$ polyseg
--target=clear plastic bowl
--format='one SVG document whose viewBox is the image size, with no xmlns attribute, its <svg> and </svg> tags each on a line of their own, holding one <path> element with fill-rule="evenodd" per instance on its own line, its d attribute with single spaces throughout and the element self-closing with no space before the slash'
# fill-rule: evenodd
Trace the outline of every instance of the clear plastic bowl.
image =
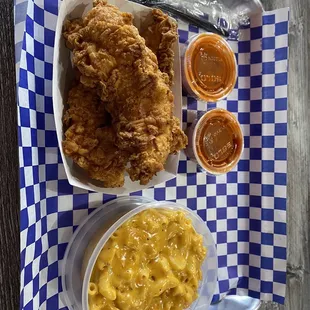
<svg viewBox="0 0 310 310">
<path fill-rule="evenodd" d="M 79 226 L 67 248 L 64 259 L 62 271 L 62 283 L 66 304 L 70 310 L 88 310 L 88 285 L 93 267 L 102 248 L 113 233 L 124 223 L 134 215 L 149 208 L 163 208 L 173 210 L 183 210 L 191 220 L 196 232 L 202 235 L 204 244 L 207 248 L 207 256 L 202 265 L 203 278 L 199 288 L 199 298 L 191 305 L 190 310 L 206 310 L 209 306 L 214 292 L 217 279 L 217 257 L 216 250 L 212 235 L 203 220 L 193 211 L 181 205 L 171 202 L 159 202 L 142 197 L 129 196 L 116 199 L 100 207 L 95 211 Z"/>
</svg>

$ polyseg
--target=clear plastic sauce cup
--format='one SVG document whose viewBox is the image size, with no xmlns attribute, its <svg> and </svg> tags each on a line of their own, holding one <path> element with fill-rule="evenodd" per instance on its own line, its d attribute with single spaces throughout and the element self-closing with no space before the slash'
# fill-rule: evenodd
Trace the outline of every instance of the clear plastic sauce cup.
<svg viewBox="0 0 310 310">
<path fill-rule="evenodd" d="M 228 96 L 235 86 L 237 77 L 237 65 L 234 53 L 227 41 L 217 34 L 211 33 L 204 33 L 192 37 L 187 43 L 186 47 L 183 51 L 182 60 L 182 76 L 183 84 L 189 94 L 199 99 L 209 102 L 216 102 Z"/>
<path fill-rule="evenodd" d="M 239 123 L 233 114 L 224 109 L 217 108 L 208 111 L 193 123 L 188 130 L 188 136 L 189 142 L 186 151 L 187 156 L 198 163 L 201 168 L 207 173 L 215 176 L 227 173 L 235 167 L 240 159 L 244 147 L 243 134 Z"/>
</svg>

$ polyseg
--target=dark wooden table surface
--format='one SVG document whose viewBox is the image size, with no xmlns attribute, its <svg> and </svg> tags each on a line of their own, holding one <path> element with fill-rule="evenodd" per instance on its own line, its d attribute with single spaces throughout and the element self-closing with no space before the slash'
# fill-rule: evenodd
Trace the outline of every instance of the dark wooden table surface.
<svg viewBox="0 0 310 310">
<path fill-rule="evenodd" d="M 282 306 L 272 303 L 263 303 L 261 309 L 268 310 L 273 309 L 310 310 L 310 167 L 310 28 L 310 0 L 262 0 L 266 10 L 289 6 L 291 7 L 290 35 L 289 114 L 288 163 L 288 252 L 286 305 Z M 19 199 L 17 131 L 15 81 L 14 35 L 13 16 L 13 0 L 0 0 L 0 142 L 0 298 L 0 310 L 19 309 Z"/>
<path fill-rule="evenodd" d="M 18 163 L 16 101 L 15 76 L 14 37 L 13 0 L 0 0 L 0 104 L 0 289 L 0 309 L 7 310 L 18 309 L 19 305 L 19 222 L 19 195 L 18 172 Z"/>
</svg>

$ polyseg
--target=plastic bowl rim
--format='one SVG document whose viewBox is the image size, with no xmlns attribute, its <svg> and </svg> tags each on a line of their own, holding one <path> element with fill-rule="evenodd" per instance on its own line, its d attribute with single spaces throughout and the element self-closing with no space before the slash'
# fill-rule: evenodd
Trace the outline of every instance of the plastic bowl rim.
<svg viewBox="0 0 310 310">
<path fill-rule="evenodd" d="M 103 209 L 118 202 L 122 202 L 128 200 L 128 201 L 133 200 L 140 199 L 149 200 L 149 202 L 144 201 L 141 205 L 146 205 L 149 203 L 156 202 L 156 200 L 147 197 L 134 195 L 132 196 L 123 196 L 117 197 L 108 201 L 104 203 L 98 201 L 98 207 L 82 221 L 74 232 L 66 248 L 65 252 L 64 257 L 61 264 L 61 282 L 64 293 L 63 296 L 67 307 L 71 310 L 73 310 L 72 306 L 71 301 L 67 293 L 66 275 L 66 263 L 68 259 L 68 256 L 70 252 L 75 239 L 80 232 L 85 226 L 86 223 L 93 217 Z M 82 287 L 82 295 L 83 293 L 83 285 Z M 102 240 L 100 239 L 98 243 Z M 83 298 L 82 301 L 83 304 Z"/>
<path fill-rule="evenodd" d="M 88 293 L 87 295 L 88 288 L 88 284 L 90 281 L 91 274 L 94 267 L 96 261 L 101 250 L 114 232 L 123 224 L 135 215 L 145 210 L 149 209 L 164 208 L 171 209 L 175 208 L 184 210 L 191 214 L 195 219 L 204 224 L 206 230 L 211 237 L 211 242 L 215 249 L 216 246 L 212 235 L 208 227 L 199 215 L 189 208 L 178 203 L 173 202 L 169 201 L 156 201 L 152 201 L 143 204 L 125 214 L 109 227 L 109 228 L 103 235 L 98 242 L 92 253 L 91 257 L 89 258 L 89 262 L 85 271 L 82 288 L 82 309 L 89 310 L 88 303 Z M 217 262 L 216 264 L 216 269 L 218 269 Z M 127 217 L 126 221 L 123 217 Z M 198 302 L 198 298 L 194 303 Z M 201 285 L 200 290 L 201 290 L 203 285 Z M 205 282 L 201 283 L 204 284 Z M 215 291 L 215 285 L 214 288 Z"/>
</svg>

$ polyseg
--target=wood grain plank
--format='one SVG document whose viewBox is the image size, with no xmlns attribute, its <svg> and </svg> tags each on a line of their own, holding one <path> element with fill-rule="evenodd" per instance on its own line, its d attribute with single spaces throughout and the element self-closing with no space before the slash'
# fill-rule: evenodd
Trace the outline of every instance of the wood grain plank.
<svg viewBox="0 0 310 310">
<path fill-rule="evenodd" d="M 16 116 L 15 75 L 14 38 L 13 9 L 13 1 L 0 1 L 0 102 L 0 144 L 1 148 L 0 155 L 0 255 L 0 309 L 18 309 L 20 284 L 19 283 L 19 197 L 18 174 L 17 122 Z"/>
</svg>

